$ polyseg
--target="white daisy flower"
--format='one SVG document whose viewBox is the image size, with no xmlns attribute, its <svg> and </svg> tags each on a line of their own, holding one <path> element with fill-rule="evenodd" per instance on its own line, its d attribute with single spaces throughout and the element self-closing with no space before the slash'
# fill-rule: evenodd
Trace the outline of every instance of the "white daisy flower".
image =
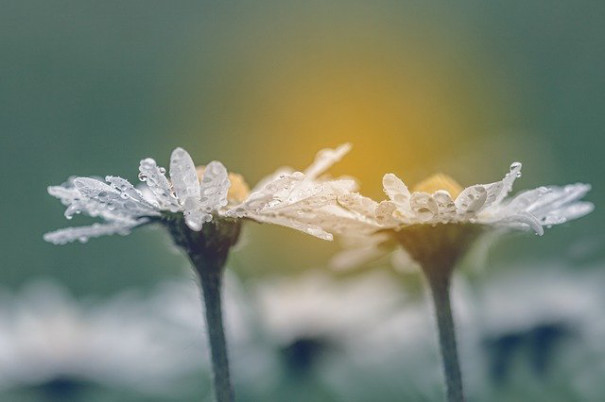
<svg viewBox="0 0 605 402">
<path fill-rule="evenodd" d="M 59 199 L 67 208 L 64 215 L 70 220 L 76 213 L 101 218 L 105 222 L 83 227 L 72 227 L 45 234 L 44 239 L 55 244 L 63 244 L 78 240 L 84 242 L 93 237 L 115 234 L 127 235 L 133 228 L 144 224 L 172 219 L 176 214 L 183 217 L 188 228 L 194 231 L 200 231 L 206 223 L 217 219 L 232 220 L 243 218 L 290 227 L 330 241 L 333 237 L 328 231 L 335 221 L 334 212 L 328 206 L 336 204 L 337 197 L 357 189 L 355 182 L 347 178 L 333 180 L 320 177 L 332 165 L 341 159 L 350 149 L 349 143 L 332 150 L 327 148 L 319 152 L 313 164 L 302 173 L 285 168 L 264 179 L 250 192 L 242 176 L 228 172 L 221 162 L 214 161 L 203 167 L 196 168 L 191 156 L 182 148 L 174 149 L 170 161 L 170 180 L 165 176 L 166 171 L 151 158 L 143 159 L 139 167 L 139 179 L 146 184 L 138 189 L 125 179 L 108 175 L 105 180 L 89 177 L 74 177 L 61 186 L 48 187 L 49 194 Z"/>
<path fill-rule="evenodd" d="M 498 227 L 534 231 L 541 236 L 546 227 L 580 217 L 592 211 L 593 203 L 579 201 L 590 189 L 590 185 L 578 184 L 561 187 L 543 187 L 523 192 L 511 198 L 507 198 L 515 181 L 521 174 L 521 163 L 513 163 L 509 171 L 502 180 L 494 183 L 474 185 L 464 189 L 447 175 L 436 175 L 422 182 L 411 193 L 401 179 L 390 173 L 383 177 L 383 186 L 388 199 L 379 203 L 361 196 L 348 196 L 339 202 L 342 207 L 363 217 L 364 222 L 373 219 L 378 227 L 368 233 L 360 233 L 368 241 L 366 246 L 336 257 L 336 265 L 351 266 L 355 260 L 371 260 L 399 245 L 420 265 L 431 291 L 437 322 L 448 401 L 464 401 L 462 376 L 458 359 L 453 315 L 451 310 L 450 289 L 452 274 L 458 261 L 483 231 L 488 228 Z"/>
<path fill-rule="evenodd" d="M 590 189 L 590 185 L 581 183 L 564 186 L 550 186 L 524 191 L 512 197 L 507 197 L 511 191 L 514 181 L 521 176 L 521 163 L 515 162 L 502 180 L 493 183 L 473 185 L 464 189 L 449 176 L 437 174 L 419 183 L 412 191 L 393 173 L 386 174 L 383 179 L 384 191 L 389 199 L 379 203 L 365 197 L 359 196 L 368 207 L 361 208 L 357 205 L 340 202 L 342 206 L 363 216 L 365 221 L 374 219 L 380 231 L 390 232 L 396 240 L 419 262 L 423 263 L 429 248 L 439 247 L 439 253 L 444 256 L 457 258 L 454 248 L 464 250 L 466 244 L 487 227 L 523 230 L 532 230 L 539 235 L 544 234 L 544 228 L 581 217 L 591 212 L 594 206 L 591 202 L 580 201 Z M 377 256 L 375 247 L 373 252 L 360 253 L 359 264 L 363 263 Z M 393 243 L 372 241 L 383 249 L 382 253 L 392 250 Z M 347 261 L 347 266 L 354 265 L 353 261 Z"/>
</svg>

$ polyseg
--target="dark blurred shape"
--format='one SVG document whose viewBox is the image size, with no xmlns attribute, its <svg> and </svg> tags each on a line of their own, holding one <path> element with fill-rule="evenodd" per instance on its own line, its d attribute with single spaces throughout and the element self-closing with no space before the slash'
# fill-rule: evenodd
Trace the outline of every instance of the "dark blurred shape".
<svg viewBox="0 0 605 402">
<path fill-rule="evenodd" d="M 82 401 L 86 400 L 85 395 L 99 387 L 97 385 L 84 379 L 79 378 L 72 376 L 67 375 L 63 376 L 58 376 L 36 385 L 29 387 L 33 392 L 40 395 L 42 401 Z"/>
<path fill-rule="evenodd" d="M 490 376 L 497 385 L 505 385 L 510 379 L 511 372 L 514 367 L 515 360 L 520 356 L 524 356 L 523 360 L 531 367 L 531 371 L 539 378 L 546 377 L 553 359 L 559 352 L 559 349 L 563 342 L 570 339 L 575 335 L 568 323 L 557 322 L 559 323 L 545 323 L 526 330 L 506 333 L 499 336 L 485 339 L 484 344 L 488 356 Z"/>
<path fill-rule="evenodd" d="M 292 342 L 284 347 L 281 352 L 285 365 L 294 375 L 303 375 L 309 373 L 313 370 L 314 366 L 326 351 L 331 348 L 330 342 L 325 339 L 317 337 L 302 337 L 296 339 Z"/>
</svg>

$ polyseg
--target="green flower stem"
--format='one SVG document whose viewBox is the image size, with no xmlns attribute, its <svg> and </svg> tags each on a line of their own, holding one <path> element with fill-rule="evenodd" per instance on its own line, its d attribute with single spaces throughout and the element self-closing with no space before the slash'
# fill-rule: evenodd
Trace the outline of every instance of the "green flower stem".
<svg viewBox="0 0 605 402">
<path fill-rule="evenodd" d="M 484 231 L 481 226 L 473 224 L 440 224 L 438 225 L 414 225 L 392 233 L 394 237 L 399 243 L 420 265 L 428 282 L 432 296 L 436 315 L 440 347 L 446 384 L 447 402 L 464 402 L 463 384 L 457 349 L 455 329 L 450 302 L 450 289 L 451 279 L 456 265 L 476 238 Z"/>
<path fill-rule="evenodd" d="M 213 372 L 213 383 L 216 402 L 234 402 L 234 394 L 231 382 L 227 346 L 223 324 L 222 303 L 222 286 L 224 270 L 230 249 L 237 243 L 242 225 L 238 220 L 216 219 L 204 224 L 201 231 L 194 231 L 187 227 L 182 216 L 178 215 L 169 215 L 164 218 L 164 222 L 169 230 L 175 243 L 186 252 L 200 280 L 204 302 L 208 336 L 210 348 Z"/>
<path fill-rule="evenodd" d="M 465 401 L 463 390 L 463 384 L 458 354 L 454 322 L 451 308 L 450 295 L 450 289 L 451 275 L 427 275 L 435 310 L 439 335 L 439 340 L 443 367 L 446 383 L 447 402 L 461 402 Z"/>
<path fill-rule="evenodd" d="M 234 401 L 234 395 L 231 383 L 227 346 L 223 325 L 222 308 L 222 283 L 223 275 L 222 270 L 210 270 L 198 269 L 201 284 L 205 307 L 205 314 L 212 361 L 214 391 L 217 402 L 230 402 Z"/>
</svg>

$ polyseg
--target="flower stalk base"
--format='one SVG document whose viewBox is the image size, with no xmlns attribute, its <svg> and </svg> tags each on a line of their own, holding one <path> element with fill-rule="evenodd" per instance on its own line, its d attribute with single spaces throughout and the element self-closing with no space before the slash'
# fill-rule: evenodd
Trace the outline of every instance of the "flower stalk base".
<svg viewBox="0 0 605 402">
<path fill-rule="evenodd" d="M 455 328 L 451 307 L 450 294 L 450 277 L 427 277 L 434 305 L 435 312 L 439 336 L 439 340 L 446 386 L 447 402 L 464 402 L 464 398 L 462 377 L 458 355 Z"/>
<path fill-rule="evenodd" d="M 186 226 L 183 219 L 177 216 L 166 221 L 166 223 L 176 244 L 185 250 L 200 281 L 204 301 L 206 322 L 212 362 L 214 391 L 216 402 L 234 402 L 234 394 L 230 374 L 227 345 L 223 323 L 222 302 L 222 291 L 224 268 L 230 249 L 237 241 L 240 233 L 241 225 L 239 221 L 225 220 L 214 220 L 204 225 L 201 231 L 193 231 Z"/>
<path fill-rule="evenodd" d="M 446 384 L 447 402 L 465 402 L 463 383 L 458 354 L 455 329 L 451 306 L 450 293 L 451 280 L 455 266 L 460 259 L 466 252 L 472 243 L 480 234 L 482 229 L 478 225 L 461 224 L 415 225 L 393 233 L 399 243 L 420 265 L 428 283 L 432 297 L 436 317 L 443 368 Z"/>
</svg>

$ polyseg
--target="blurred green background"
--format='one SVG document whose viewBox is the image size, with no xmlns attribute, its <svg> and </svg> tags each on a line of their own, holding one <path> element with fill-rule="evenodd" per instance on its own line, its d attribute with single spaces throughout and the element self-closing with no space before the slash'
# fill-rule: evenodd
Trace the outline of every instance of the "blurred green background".
<svg viewBox="0 0 605 402">
<path fill-rule="evenodd" d="M 256 2 L 237 5 L 198 1 L 105 1 L 4 1 L 0 15 L 0 159 L 4 176 L 0 220 L 0 282 L 8 289 L 18 289 L 36 277 L 50 277 L 66 285 L 76 296 L 108 296 L 127 288 L 149 289 L 161 280 L 187 275 L 185 258 L 169 246 L 170 240 L 161 230 L 142 229 L 125 238 L 117 236 L 59 247 L 42 242 L 42 233 L 88 220 L 65 221 L 61 204 L 46 194 L 46 186 L 59 184 L 72 175 L 118 175 L 136 182 L 138 160 L 150 156 L 166 167 L 171 150 L 178 145 L 188 150 L 198 164 L 220 159 L 230 170 L 244 174 L 250 185 L 283 164 L 303 169 L 319 148 L 352 141 L 355 149 L 332 172 L 357 176 L 366 195 L 380 196 L 382 174 L 394 171 L 410 185 L 437 171 L 448 173 L 464 185 L 493 181 L 503 176 L 512 161 L 524 162 L 524 174 L 516 189 L 581 181 L 594 185 L 588 197 L 598 208 L 586 219 L 549 230 L 543 238 L 526 234 L 507 237 L 491 251 L 489 263 L 515 262 L 545 258 L 568 261 L 571 268 L 585 271 L 602 266 L 605 216 L 600 207 L 605 197 L 602 184 L 605 116 L 605 2 L 561 2 L 533 1 L 432 3 L 408 2 Z M 248 224 L 241 249 L 232 256 L 232 267 L 244 277 L 299 271 L 322 266 L 338 247 L 286 229 Z"/>
</svg>

